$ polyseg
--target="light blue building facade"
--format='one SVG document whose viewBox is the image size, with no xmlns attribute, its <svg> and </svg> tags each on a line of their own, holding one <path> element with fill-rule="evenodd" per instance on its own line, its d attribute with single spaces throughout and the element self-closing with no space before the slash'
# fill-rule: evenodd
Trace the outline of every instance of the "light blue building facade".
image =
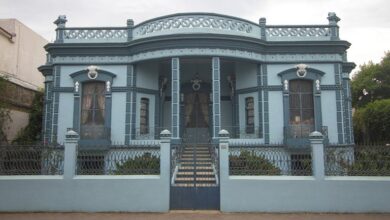
<svg viewBox="0 0 390 220">
<path fill-rule="evenodd" d="M 340 39 L 338 23 L 339 19 L 333 12 L 328 15 L 328 25 L 268 25 L 263 17 L 256 23 L 239 18 L 217 14 L 203 13 L 184 13 L 155 18 L 136 25 L 130 18 L 125 27 L 88 27 L 80 28 L 66 27 L 67 18 L 61 15 L 56 21 L 56 41 L 45 46 L 48 53 L 47 63 L 39 68 L 45 78 L 44 137 L 46 142 L 64 142 L 66 131 L 71 128 L 80 134 L 80 144 L 130 143 L 134 141 L 157 139 L 161 130 L 166 129 L 171 130 L 173 143 L 182 143 L 184 138 L 194 132 L 205 134 L 206 142 L 212 142 L 217 139 L 219 130 L 224 129 L 229 131 L 231 138 L 248 143 L 285 145 L 286 149 L 299 147 L 308 143 L 309 133 L 316 130 L 325 134 L 327 143 L 340 144 L 350 144 L 354 142 L 352 128 L 350 82 L 349 74 L 356 64 L 347 61 L 346 51 L 351 44 Z"/>
</svg>

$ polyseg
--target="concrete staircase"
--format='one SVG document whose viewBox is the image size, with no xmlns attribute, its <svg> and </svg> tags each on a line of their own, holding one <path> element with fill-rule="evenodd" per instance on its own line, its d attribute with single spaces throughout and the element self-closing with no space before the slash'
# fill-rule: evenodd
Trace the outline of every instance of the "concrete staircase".
<svg viewBox="0 0 390 220">
<path fill-rule="evenodd" d="M 174 181 L 174 186 L 185 187 L 202 187 L 213 186 L 218 183 L 217 177 L 210 151 L 209 137 L 207 128 L 192 128 L 190 129 L 186 129 L 185 134 L 183 140 L 183 148 L 179 157 L 179 162 Z M 196 131 L 193 129 L 197 129 Z"/>
</svg>

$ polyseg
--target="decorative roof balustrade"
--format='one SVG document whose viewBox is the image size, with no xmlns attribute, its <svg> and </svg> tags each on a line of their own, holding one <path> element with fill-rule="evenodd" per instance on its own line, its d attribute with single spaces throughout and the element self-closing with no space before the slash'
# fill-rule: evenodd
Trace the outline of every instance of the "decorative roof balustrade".
<svg viewBox="0 0 390 220">
<path fill-rule="evenodd" d="M 66 21 L 66 16 L 60 16 L 54 23 L 58 25 L 56 43 L 88 43 L 127 42 L 133 40 L 166 35 L 187 34 L 212 34 L 231 35 L 259 39 L 267 41 L 327 41 L 339 39 L 339 29 L 337 25 L 339 18 L 333 13 L 328 14 L 329 25 L 266 25 L 266 18 L 261 18 L 259 24 L 254 23 L 246 20 L 234 17 L 222 15 L 206 13 L 187 13 L 183 14 L 176 14 L 157 18 L 146 21 L 135 26 L 130 18 L 126 27 L 103 27 L 69 28 L 65 27 Z"/>
<path fill-rule="evenodd" d="M 289 41 L 312 40 L 331 40 L 332 33 L 331 32 L 331 26 L 327 25 L 305 25 L 297 26 L 299 25 L 281 26 L 277 26 L 271 25 L 273 26 L 266 26 L 266 36 L 268 41 Z"/>
<path fill-rule="evenodd" d="M 127 27 L 110 27 L 104 28 L 65 28 L 63 31 L 63 43 L 73 43 L 88 42 L 93 43 L 114 42 L 128 42 L 128 31 Z"/>
<path fill-rule="evenodd" d="M 257 24 L 237 18 L 211 14 L 179 14 L 181 15 L 168 16 L 147 21 L 136 26 L 133 31 L 133 39 L 136 39 L 154 36 L 189 33 L 209 33 L 220 34 L 237 35 L 258 38 L 260 37 L 260 29 Z"/>
</svg>

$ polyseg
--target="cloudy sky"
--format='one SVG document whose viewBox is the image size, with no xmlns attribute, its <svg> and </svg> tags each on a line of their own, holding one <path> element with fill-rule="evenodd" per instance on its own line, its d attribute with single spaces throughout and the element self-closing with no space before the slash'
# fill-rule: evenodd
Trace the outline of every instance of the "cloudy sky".
<svg viewBox="0 0 390 220">
<path fill-rule="evenodd" d="M 260 17 L 267 17 L 267 24 L 277 25 L 282 24 L 327 24 L 327 12 L 336 12 L 341 19 L 339 23 L 341 38 L 350 41 L 352 45 L 348 52 L 348 59 L 359 65 L 369 61 L 379 62 L 385 51 L 390 50 L 390 0 L 384 0 L 263 0 L 109 0 L 0 0 L 0 18 L 16 18 L 50 41 L 54 39 L 55 34 L 53 21 L 61 14 L 66 14 L 68 21 L 67 26 L 126 26 L 126 20 L 130 18 L 134 20 L 136 24 L 154 17 L 181 12 L 215 12 L 240 17 L 257 23 Z"/>
</svg>

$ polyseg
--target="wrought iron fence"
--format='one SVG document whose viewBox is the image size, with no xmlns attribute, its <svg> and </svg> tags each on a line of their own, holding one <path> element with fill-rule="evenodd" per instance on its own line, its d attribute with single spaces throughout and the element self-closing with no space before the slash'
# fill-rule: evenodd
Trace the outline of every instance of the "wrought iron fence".
<svg viewBox="0 0 390 220">
<path fill-rule="evenodd" d="M 325 174 L 328 176 L 390 176 L 390 146 L 380 145 L 330 145 L 325 147 Z"/>
<path fill-rule="evenodd" d="M 292 151 L 286 148 L 282 145 L 265 145 L 261 146 L 257 145 L 244 145 L 229 146 L 229 175 L 281 175 L 304 176 L 308 176 L 312 175 L 312 167 L 311 152 L 310 148 L 305 148 L 298 150 Z"/>
<path fill-rule="evenodd" d="M 122 146 L 118 145 L 116 146 L 101 147 L 93 146 L 88 146 L 87 148 L 79 147 L 77 159 L 77 166 L 76 171 L 77 175 L 160 175 L 160 147 L 157 145 L 126 145 Z"/>
<path fill-rule="evenodd" d="M 64 147 L 59 145 L 4 145 L 0 147 L 0 175 L 63 175 L 64 153 Z"/>
</svg>

